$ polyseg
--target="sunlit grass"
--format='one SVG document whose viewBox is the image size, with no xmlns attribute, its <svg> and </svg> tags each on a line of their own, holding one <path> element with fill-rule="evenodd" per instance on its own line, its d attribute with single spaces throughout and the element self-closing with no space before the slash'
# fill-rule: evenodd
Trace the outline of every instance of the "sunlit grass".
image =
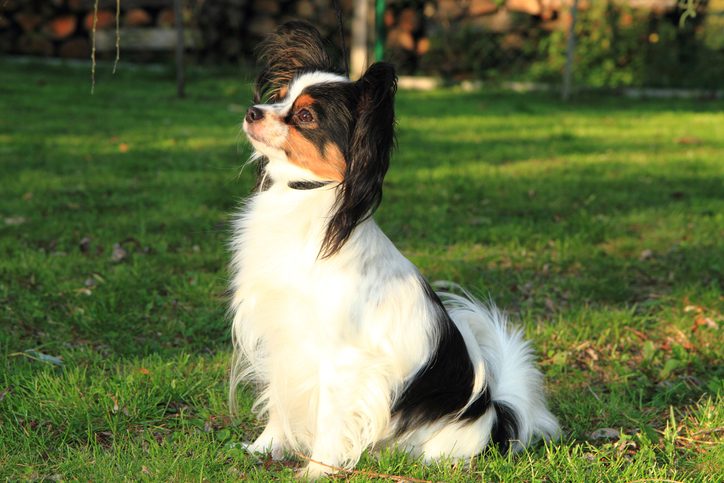
<svg viewBox="0 0 724 483">
<path fill-rule="evenodd" d="M 564 105 L 549 95 L 445 90 L 398 93 L 398 144 L 377 218 L 384 230 L 429 279 L 455 280 L 485 298 L 490 295 L 534 341 L 545 374 L 552 407 L 564 428 L 564 440 L 505 457 L 492 450 L 465 467 L 445 462 L 429 466 L 398 452 L 364 456 L 361 470 L 439 481 L 625 481 L 649 479 L 720 481 L 723 456 L 722 281 L 724 269 L 724 102 L 708 100 L 635 100 L 591 94 Z M 0 61 L 0 378 L 0 478 L 84 480 L 291 480 L 300 462 L 283 464 L 246 455 L 237 443 L 253 439 L 260 427 L 250 412 L 252 392 L 243 392 L 240 415 L 231 417 L 226 403 L 229 342 L 226 299 L 229 217 L 252 186 L 253 169 L 240 170 L 249 155 L 238 128 L 249 94 L 247 73 L 191 69 L 186 100 L 175 99 L 172 73 L 163 69 L 123 69 L 113 78 L 101 66 L 95 93 L 91 97 L 87 68 Z M 599 428 L 613 428 L 614 437 L 597 439 L 591 435 Z M 353 481 L 369 481 L 370 475 L 356 474 Z"/>
</svg>

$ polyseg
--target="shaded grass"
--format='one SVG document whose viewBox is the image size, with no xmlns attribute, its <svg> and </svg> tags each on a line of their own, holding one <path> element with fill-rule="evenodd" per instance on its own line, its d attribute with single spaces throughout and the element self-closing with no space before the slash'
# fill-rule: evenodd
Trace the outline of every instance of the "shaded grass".
<svg viewBox="0 0 724 483">
<path fill-rule="evenodd" d="M 722 451 L 722 275 L 724 256 L 724 102 L 707 100 L 636 101 L 591 95 L 566 105 L 544 95 L 441 90 L 398 93 L 399 147 L 393 160 L 377 221 L 429 279 L 452 279 L 506 307 L 534 341 L 547 378 L 552 408 L 566 432 L 562 442 L 536 446 L 523 455 L 499 456 L 493 449 L 465 468 L 444 463 L 426 466 L 398 452 L 364 457 L 361 470 L 435 480 L 633 480 L 646 478 L 720 481 Z M 100 72 L 95 95 L 89 95 L 88 69 L 0 61 L 0 351 L 0 477 L 14 479 L 268 480 L 293 478 L 295 466 L 246 456 L 237 442 L 250 440 L 259 429 L 250 412 L 251 392 L 243 393 L 240 417 L 230 417 L 225 400 L 229 342 L 225 305 L 228 219 L 252 184 L 252 168 L 239 173 L 248 153 L 237 132 L 249 94 L 244 76 L 235 72 L 192 70 L 187 100 L 174 99 L 171 71 L 125 68 L 114 78 Z M 600 427 L 619 430 L 611 439 L 590 437 Z"/>
</svg>

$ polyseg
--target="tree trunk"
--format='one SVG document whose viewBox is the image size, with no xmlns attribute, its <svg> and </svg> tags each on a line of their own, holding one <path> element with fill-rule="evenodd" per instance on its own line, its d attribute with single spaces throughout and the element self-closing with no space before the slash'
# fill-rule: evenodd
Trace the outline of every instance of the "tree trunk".
<svg viewBox="0 0 724 483">
<path fill-rule="evenodd" d="M 351 53 L 350 51 L 351 63 L 350 78 L 355 79 L 360 77 L 367 66 L 368 56 L 367 41 L 369 0 L 359 0 L 354 3 L 354 8 L 352 26 Z"/>
</svg>

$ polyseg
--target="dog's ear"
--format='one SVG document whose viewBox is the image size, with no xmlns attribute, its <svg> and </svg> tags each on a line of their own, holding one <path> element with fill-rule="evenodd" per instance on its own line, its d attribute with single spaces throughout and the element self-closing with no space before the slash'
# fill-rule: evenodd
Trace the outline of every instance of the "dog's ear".
<svg viewBox="0 0 724 483">
<path fill-rule="evenodd" d="M 339 186 L 335 211 L 327 227 L 320 253 L 323 259 L 338 252 L 350 236 L 357 225 L 372 215 L 381 202 L 383 180 L 389 166 L 390 155 L 395 143 L 394 126 L 395 122 L 394 103 L 397 81 L 394 67 L 390 63 L 379 62 L 370 66 L 363 76 L 355 84 L 358 102 L 355 113 L 356 122 L 352 132 L 346 159 L 347 163 L 343 182 Z"/>
<path fill-rule="evenodd" d="M 338 72 L 325 47 L 325 43 L 317 29 L 309 23 L 301 21 L 291 21 L 282 25 L 273 33 L 269 35 L 259 45 L 257 49 L 257 57 L 262 66 L 262 70 L 256 80 L 254 96 L 254 103 L 269 102 L 277 102 L 285 96 L 289 85 L 296 75 L 302 72 L 318 70 L 328 72 Z"/>
</svg>

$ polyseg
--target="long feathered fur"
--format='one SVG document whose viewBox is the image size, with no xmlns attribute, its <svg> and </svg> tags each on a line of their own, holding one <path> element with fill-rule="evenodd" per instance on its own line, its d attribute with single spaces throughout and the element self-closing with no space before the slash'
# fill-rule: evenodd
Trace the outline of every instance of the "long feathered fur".
<svg viewBox="0 0 724 483">
<path fill-rule="evenodd" d="M 394 132 L 394 98 L 397 82 L 393 67 L 389 64 L 380 62 L 373 65 L 357 83 L 359 100 L 357 105 L 354 126 L 349 144 L 348 161 L 344 179 L 338 189 L 338 198 L 321 246 L 321 257 L 329 257 L 338 251 L 347 240 L 356 226 L 374 213 L 381 202 L 383 180 L 389 166 L 390 155 L 395 143 Z"/>
<path fill-rule="evenodd" d="M 292 21 L 284 24 L 276 31 L 268 35 L 257 47 L 257 56 L 262 67 L 255 84 L 254 103 L 269 102 L 273 103 L 282 99 L 286 93 L 286 89 L 294 78 L 301 73 L 306 72 L 319 71 L 341 73 L 335 65 L 321 36 L 315 28 L 306 22 L 298 21 Z"/>
</svg>

